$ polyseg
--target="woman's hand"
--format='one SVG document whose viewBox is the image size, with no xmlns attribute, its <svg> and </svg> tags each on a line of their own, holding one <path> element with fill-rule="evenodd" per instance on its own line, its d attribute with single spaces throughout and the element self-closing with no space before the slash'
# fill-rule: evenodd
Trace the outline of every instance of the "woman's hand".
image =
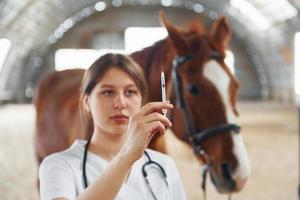
<svg viewBox="0 0 300 200">
<path fill-rule="evenodd" d="M 133 162 L 137 160 L 142 156 L 144 151 L 147 147 L 153 136 L 157 133 L 164 134 L 165 132 L 165 127 L 170 127 L 173 125 L 168 118 L 161 114 L 161 109 L 172 109 L 173 105 L 168 102 L 150 102 L 141 108 L 139 112 L 137 112 L 134 116 L 130 117 L 127 132 L 127 139 L 121 151 L 121 153 L 125 154 Z"/>
</svg>

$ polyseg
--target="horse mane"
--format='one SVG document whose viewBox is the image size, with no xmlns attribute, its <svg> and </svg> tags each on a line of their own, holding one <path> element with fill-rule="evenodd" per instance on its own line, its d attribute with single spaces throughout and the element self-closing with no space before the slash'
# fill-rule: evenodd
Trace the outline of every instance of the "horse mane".
<svg viewBox="0 0 300 200">
<path fill-rule="evenodd" d="M 132 53 L 131 56 L 144 70 L 145 75 L 149 74 L 151 69 L 151 65 L 154 65 L 158 66 L 162 63 L 158 62 L 163 60 L 166 49 L 166 39 L 163 39 L 156 42 L 152 45 L 136 52 Z"/>
</svg>

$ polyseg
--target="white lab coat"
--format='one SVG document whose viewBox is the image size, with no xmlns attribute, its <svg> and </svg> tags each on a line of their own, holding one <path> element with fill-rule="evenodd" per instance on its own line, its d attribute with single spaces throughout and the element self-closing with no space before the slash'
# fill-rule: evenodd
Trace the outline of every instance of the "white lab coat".
<svg viewBox="0 0 300 200">
<path fill-rule="evenodd" d="M 39 172 L 40 186 L 40 192 L 41 200 L 49 200 L 58 197 L 62 197 L 70 199 L 75 199 L 84 190 L 82 172 L 82 164 L 84 148 L 86 141 L 82 140 L 76 140 L 70 148 L 61 152 L 52 154 L 45 158 L 41 164 Z M 153 164 L 146 167 L 151 188 L 158 200 L 186 200 L 186 195 L 181 180 L 174 161 L 168 156 L 159 152 L 147 149 L 147 151 L 151 159 L 161 165 L 167 174 L 167 185 L 159 168 Z M 144 155 L 143 157 L 136 161 L 133 165 L 127 180 L 122 186 L 116 197 L 116 200 L 153 200 L 154 198 L 142 174 L 142 165 L 147 162 L 148 158 Z M 86 170 L 88 183 L 91 184 L 102 172 L 108 165 L 109 163 L 98 155 L 88 152 L 88 155 L 86 165 Z"/>
</svg>

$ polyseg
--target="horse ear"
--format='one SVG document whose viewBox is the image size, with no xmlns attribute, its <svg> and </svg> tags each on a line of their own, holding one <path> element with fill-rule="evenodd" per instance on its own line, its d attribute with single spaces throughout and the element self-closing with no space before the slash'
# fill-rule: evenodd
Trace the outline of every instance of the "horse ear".
<svg viewBox="0 0 300 200">
<path fill-rule="evenodd" d="M 167 30 L 169 37 L 171 40 L 173 44 L 177 50 L 178 53 L 183 53 L 187 51 L 189 46 L 188 47 L 188 43 L 184 36 L 183 32 L 180 31 L 171 24 L 167 19 L 164 12 L 162 11 L 160 11 L 160 19 L 162 26 L 164 26 Z"/>
<path fill-rule="evenodd" d="M 220 44 L 222 44 L 222 46 L 225 50 L 227 48 L 229 41 L 231 33 L 231 30 L 229 25 L 228 24 L 227 20 L 225 16 L 221 16 L 217 21 L 215 21 L 212 27 L 212 37 L 215 43 Z"/>
</svg>

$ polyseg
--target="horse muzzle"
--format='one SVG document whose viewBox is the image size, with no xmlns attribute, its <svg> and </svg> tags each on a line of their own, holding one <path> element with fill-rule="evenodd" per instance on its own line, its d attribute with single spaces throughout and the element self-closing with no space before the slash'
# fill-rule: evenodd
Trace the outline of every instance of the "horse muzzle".
<svg viewBox="0 0 300 200">
<path fill-rule="evenodd" d="M 235 168 L 231 165 L 226 163 L 222 163 L 216 167 L 214 167 L 209 170 L 210 174 L 211 181 L 212 181 L 215 187 L 219 193 L 227 194 L 231 193 L 238 192 L 243 188 L 245 184 L 247 179 L 245 178 L 235 177 L 234 174 Z"/>
</svg>

